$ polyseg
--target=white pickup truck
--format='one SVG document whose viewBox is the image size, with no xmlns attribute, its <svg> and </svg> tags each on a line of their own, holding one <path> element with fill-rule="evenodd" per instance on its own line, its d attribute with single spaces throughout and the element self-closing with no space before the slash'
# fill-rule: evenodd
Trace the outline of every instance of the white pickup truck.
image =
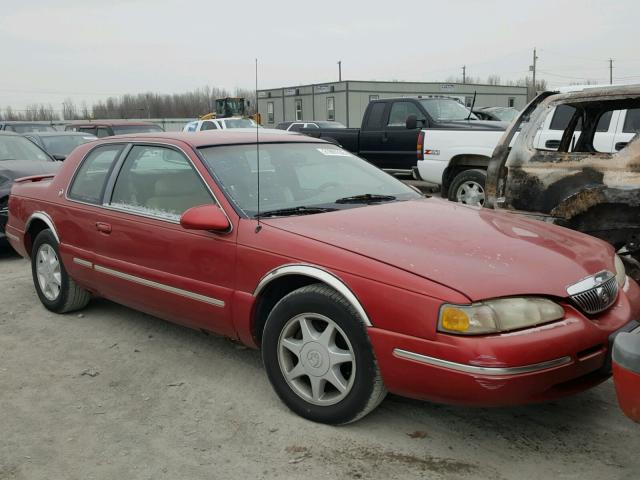
<svg viewBox="0 0 640 480">
<path fill-rule="evenodd" d="M 364 114 L 361 128 L 325 128 L 301 129 L 302 133 L 336 143 L 383 169 L 395 174 L 413 174 L 415 178 L 442 186 L 443 192 L 447 192 L 450 200 L 481 206 L 484 201 L 484 183 L 488 164 L 494 149 L 507 127 L 508 123 L 478 120 L 459 100 L 440 96 L 421 96 L 381 99 L 370 102 Z"/>
</svg>

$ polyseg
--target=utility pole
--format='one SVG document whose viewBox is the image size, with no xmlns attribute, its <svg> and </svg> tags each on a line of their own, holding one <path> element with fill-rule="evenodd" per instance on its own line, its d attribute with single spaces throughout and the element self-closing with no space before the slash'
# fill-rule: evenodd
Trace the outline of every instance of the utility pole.
<svg viewBox="0 0 640 480">
<path fill-rule="evenodd" d="M 536 48 L 534 48 L 533 53 L 533 62 L 531 66 L 530 67 L 530 71 L 532 71 L 532 98 L 536 96 L 537 87 L 536 86 L 536 72 L 537 62 L 538 58 Z"/>
<path fill-rule="evenodd" d="M 462 66 L 462 76 L 463 80 L 462 83 L 465 84 L 466 82 L 466 65 L 464 66 Z"/>
<path fill-rule="evenodd" d="M 609 61 L 610 79 L 610 85 L 614 84 L 613 83 L 613 59 L 610 58 Z"/>
<path fill-rule="evenodd" d="M 338 64 L 339 72 L 339 81 L 342 81 L 341 67 L 341 63 L 342 63 L 340 59 L 337 63 Z"/>
</svg>

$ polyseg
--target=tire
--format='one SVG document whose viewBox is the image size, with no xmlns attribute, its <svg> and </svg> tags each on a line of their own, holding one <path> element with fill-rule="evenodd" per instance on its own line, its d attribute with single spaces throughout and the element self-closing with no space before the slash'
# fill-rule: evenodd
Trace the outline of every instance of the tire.
<svg viewBox="0 0 640 480">
<path fill-rule="evenodd" d="M 477 169 L 461 171 L 454 179 L 448 190 L 448 200 L 469 205 L 481 206 L 484 204 L 485 196 L 486 171 Z"/>
<path fill-rule="evenodd" d="M 77 285 L 74 280 L 69 277 L 60 258 L 58 243 L 50 229 L 44 229 L 37 235 L 33 244 L 31 262 L 34 285 L 39 298 L 42 303 L 48 310 L 58 313 L 64 313 L 84 308 L 88 303 L 91 297 L 90 293 Z M 51 288 L 43 288 L 41 281 L 43 276 L 51 281 L 42 280 Z M 44 261 L 46 252 L 48 261 Z M 50 268 L 52 264 L 58 266 Z M 57 283 L 57 287 L 53 286 Z"/>
<path fill-rule="evenodd" d="M 281 400 L 294 412 L 311 421 L 335 425 L 344 424 L 356 421 L 370 412 L 384 399 L 386 392 L 364 324 L 350 303 L 334 290 L 323 284 L 312 284 L 293 291 L 281 299 L 270 312 L 264 329 L 262 341 L 262 357 L 269 380 Z M 302 335 L 303 323 L 308 326 L 310 335 Z M 316 392 L 322 391 L 322 395 L 314 395 L 312 384 L 318 385 Z M 323 342 L 332 337 L 326 344 L 330 347 L 325 350 Z M 337 389 L 336 384 L 341 384 L 345 390 Z M 333 330 L 331 335 L 322 335 Z M 325 378 L 333 379 L 333 383 Z M 339 356 L 340 360 L 334 363 Z"/>
</svg>

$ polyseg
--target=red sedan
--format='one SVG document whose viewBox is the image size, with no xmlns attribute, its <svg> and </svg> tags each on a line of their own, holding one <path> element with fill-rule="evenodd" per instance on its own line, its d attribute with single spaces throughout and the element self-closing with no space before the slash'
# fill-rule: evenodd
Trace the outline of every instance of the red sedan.
<svg viewBox="0 0 640 480">
<path fill-rule="evenodd" d="M 261 348 L 267 374 L 277 394 L 295 412 L 314 421 L 338 424 L 354 421 L 375 408 L 387 392 L 439 402 L 496 406 L 549 400 L 589 388 L 610 376 L 610 342 L 618 331 L 639 332 L 640 289 L 625 273 L 624 266 L 607 243 L 576 232 L 506 214 L 428 198 L 339 147 L 310 137 L 262 131 L 258 150 L 255 132 L 228 132 L 149 134 L 114 137 L 78 147 L 55 176 L 26 177 L 15 185 L 10 196 L 7 235 L 16 251 L 31 259 L 35 290 L 46 308 L 61 313 L 83 308 L 92 296 L 100 296 L 171 321 L 234 338 L 250 346 Z"/>
</svg>

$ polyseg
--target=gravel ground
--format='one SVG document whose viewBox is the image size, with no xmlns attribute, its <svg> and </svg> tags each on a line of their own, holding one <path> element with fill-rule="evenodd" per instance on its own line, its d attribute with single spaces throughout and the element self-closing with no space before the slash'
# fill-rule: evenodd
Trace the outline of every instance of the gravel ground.
<svg viewBox="0 0 640 480">
<path fill-rule="evenodd" d="M 445 406 L 389 396 L 376 411 L 356 424 L 338 428 L 310 423 L 290 413 L 273 393 L 262 367 L 259 353 L 218 338 L 177 326 L 103 300 L 95 300 L 80 314 L 55 315 L 42 308 L 34 291 L 28 262 L 6 251 L 0 254 L 0 479 L 130 479 L 301 478 L 461 479 L 480 478 L 503 479 L 639 479 L 640 472 L 640 426 L 626 419 L 618 409 L 612 382 L 575 397 L 549 404 L 505 409 L 477 409 Z"/>
</svg>

